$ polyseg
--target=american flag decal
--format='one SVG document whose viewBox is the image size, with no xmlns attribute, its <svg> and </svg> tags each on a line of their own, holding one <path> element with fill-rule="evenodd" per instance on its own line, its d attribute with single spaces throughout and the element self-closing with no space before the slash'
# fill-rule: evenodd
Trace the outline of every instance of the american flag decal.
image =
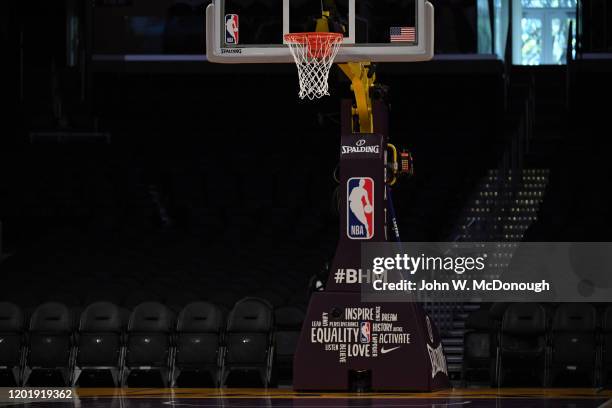
<svg viewBox="0 0 612 408">
<path fill-rule="evenodd" d="M 390 27 L 390 42 L 416 42 L 416 32 L 415 27 Z"/>
</svg>

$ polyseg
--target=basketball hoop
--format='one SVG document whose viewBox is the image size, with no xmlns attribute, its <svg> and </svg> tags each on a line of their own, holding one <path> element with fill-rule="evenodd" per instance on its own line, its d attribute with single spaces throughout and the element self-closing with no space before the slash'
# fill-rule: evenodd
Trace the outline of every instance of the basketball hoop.
<svg viewBox="0 0 612 408">
<path fill-rule="evenodd" d="M 339 33 L 321 32 L 310 32 L 306 33 L 292 33 L 284 35 L 284 40 L 288 45 L 296 63 L 298 70 L 299 83 L 300 87 L 299 97 L 303 99 L 308 98 L 311 100 L 322 97 L 329 94 L 328 89 L 328 80 L 329 72 L 343 39 L 343 34 Z"/>
</svg>

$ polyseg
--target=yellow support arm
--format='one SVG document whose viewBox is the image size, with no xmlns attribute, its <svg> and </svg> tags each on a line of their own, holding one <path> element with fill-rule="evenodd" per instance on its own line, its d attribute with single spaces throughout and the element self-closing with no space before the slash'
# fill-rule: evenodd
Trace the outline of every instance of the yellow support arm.
<svg viewBox="0 0 612 408">
<path fill-rule="evenodd" d="M 321 18 L 317 19 L 316 22 L 316 26 L 315 31 L 318 32 L 329 32 L 329 22 L 328 20 L 330 16 L 330 12 L 323 10 Z"/>
<path fill-rule="evenodd" d="M 376 81 L 375 74 L 368 78 L 368 72 L 369 62 L 351 62 L 339 64 L 338 65 L 351 81 L 351 90 L 354 92 L 356 105 L 353 109 L 353 115 L 358 117 L 359 123 L 360 133 L 373 133 L 373 125 L 372 106 L 370 94 L 370 90 Z"/>
<path fill-rule="evenodd" d="M 358 117 L 359 129 L 360 133 L 373 133 L 373 128 L 372 105 L 370 95 L 370 89 L 374 84 L 376 79 L 374 74 L 368 78 L 368 68 L 371 62 L 350 62 L 348 63 L 338 64 L 341 69 L 351 81 L 351 88 L 354 93 L 356 105 L 353 109 L 352 115 Z M 330 12 L 323 9 L 321 18 L 317 19 L 316 28 L 316 32 L 329 32 L 329 24 Z"/>
</svg>

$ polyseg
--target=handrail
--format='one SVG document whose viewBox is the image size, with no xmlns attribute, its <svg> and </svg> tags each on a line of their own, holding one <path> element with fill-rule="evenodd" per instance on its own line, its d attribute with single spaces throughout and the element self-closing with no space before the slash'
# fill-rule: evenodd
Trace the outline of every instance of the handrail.
<svg viewBox="0 0 612 408">
<path fill-rule="evenodd" d="M 582 54 L 583 42 L 583 20 L 582 22 L 583 14 L 583 4 L 582 0 L 578 0 L 576 10 L 576 54 L 579 58 Z"/>
<path fill-rule="evenodd" d="M 509 105 L 509 101 L 510 73 L 511 74 L 513 53 L 512 48 L 512 22 L 510 21 L 507 28 L 506 33 L 506 40 L 504 52 L 504 66 L 505 70 L 504 75 L 504 105 L 505 103 L 504 110 L 506 112 Z M 509 15 L 511 16 L 512 12 L 511 5 L 511 1 L 509 4 Z"/>
<path fill-rule="evenodd" d="M 574 38 L 573 27 L 573 23 L 574 22 L 570 21 L 568 29 L 567 43 L 566 50 L 566 75 L 565 88 L 566 109 L 569 113 L 571 106 L 571 81 L 572 77 L 571 72 L 572 68 L 572 64 L 574 60 L 573 53 L 573 42 Z"/>
<path fill-rule="evenodd" d="M 568 28 L 568 32 L 566 48 L 566 64 L 569 66 L 573 60 L 573 42 L 574 38 L 573 29 L 573 21 L 570 20 Z"/>
<path fill-rule="evenodd" d="M 495 42 L 496 44 L 495 37 L 495 13 L 494 0 L 488 0 L 487 6 L 488 6 L 489 23 L 490 27 L 491 37 L 491 53 L 495 55 Z"/>
</svg>

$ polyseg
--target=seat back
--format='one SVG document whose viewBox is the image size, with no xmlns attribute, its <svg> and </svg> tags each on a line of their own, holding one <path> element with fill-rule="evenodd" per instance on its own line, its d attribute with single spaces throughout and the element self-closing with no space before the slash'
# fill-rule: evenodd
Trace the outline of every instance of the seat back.
<svg viewBox="0 0 612 408">
<path fill-rule="evenodd" d="M 466 330 L 464 337 L 464 359 L 472 360 L 483 359 L 489 359 L 491 356 L 491 333 L 494 329 L 495 323 L 490 317 L 488 310 L 478 310 L 470 314 L 466 320 L 465 326 Z"/>
<path fill-rule="evenodd" d="M 128 328 L 128 333 L 170 333 L 172 330 L 173 320 L 172 312 L 162 304 L 157 302 L 145 302 L 136 306 L 131 313 Z"/>
<path fill-rule="evenodd" d="M 612 304 L 606 308 L 604 313 L 602 325 L 603 344 L 604 348 L 603 358 L 605 363 L 607 367 L 612 367 Z"/>
<path fill-rule="evenodd" d="M 228 333 L 238 333 L 242 332 L 257 333 L 269 333 L 272 329 L 274 320 L 271 305 L 263 299 L 248 297 L 237 302 L 232 309 L 228 318 L 227 329 Z"/>
<path fill-rule="evenodd" d="M 0 333 L 21 333 L 24 328 L 24 316 L 22 311 L 20 307 L 12 303 L 8 302 L 0 302 Z"/>
<path fill-rule="evenodd" d="M 510 352 L 522 354 L 544 353 L 545 349 L 546 319 L 545 309 L 540 304 L 532 303 L 518 303 L 509 305 L 504 314 L 501 330 L 501 341 L 500 345 L 503 352 Z"/>
<path fill-rule="evenodd" d="M 602 325 L 602 346 L 603 350 L 602 357 L 602 382 L 606 385 L 612 384 L 612 305 L 610 305 L 604 310 Z"/>
<path fill-rule="evenodd" d="M 143 366 L 160 367 L 166 365 L 171 343 L 170 338 L 174 319 L 171 311 L 161 304 L 156 302 L 145 302 L 135 307 L 131 314 L 128 326 L 128 340 L 126 362 L 129 366 Z"/>
<path fill-rule="evenodd" d="M 591 305 L 587 303 L 563 303 L 556 308 L 553 319 L 552 328 L 552 332 L 591 333 L 596 329 L 596 309 Z"/>
<path fill-rule="evenodd" d="M 179 314 L 177 321 L 177 333 L 219 333 L 223 324 L 223 318 L 222 311 L 214 304 L 206 302 L 193 302 L 184 307 Z"/>
<path fill-rule="evenodd" d="M 558 362 L 562 362 L 568 364 L 575 363 L 590 364 L 594 364 L 595 359 L 596 339 L 595 335 L 596 325 L 596 310 L 592 305 L 583 303 L 560 304 L 555 311 L 552 326 L 553 361 Z"/>
<path fill-rule="evenodd" d="M 121 333 L 122 321 L 121 313 L 119 307 L 112 303 L 108 302 L 97 302 L 89 305 L 81 314 L 79 325 L 79 333 Z"/>
<path fill-rule="evenodd" d="M 595 335 L 596 327 L 596 310 L 592 305 L 585 303 L 569 303 L 559 305 L 555 311 L 552 326 L 553 360 L 557 362 L 563 362 L 568 364 L 572 362 L 586 364 L 594 364 L 595 359 L 596 339 Z"/>
<path fill-rule="evenodd" d="M 274 319 L 271 306 L 264 300 L 256 298 L 245 298 L 236 303 L 228 318 L 226 343 L 228 348 L 226 362 L 230 364 L 264 364 L 268 356 L 271 332 L 272 332 Z"/>
<path fill-rule="evenodd" d="M 70 310 L 66 305 L 56 302 L 48 302 L 37 307 L 30 318 L 30 332 L 57 333 L 70 333 L 72 329 L 72 322 Z"/>
<path fill-rule="evenodd" d="M 506 310 L 509 306 L 512 303 L 504 302 L 495 302 L 490 306 L 489 311 L 489 315 L 492 320 L 497 322 L 501 322 L 503 319 Z"/>
<path fill-rule="evenodd" d="M 592 383 L 594 376 L 594 370 L 596 359 L 597 344 L 596 339 L 596 310 L 592 305 L 585 303 L 565 303 L 558 306 L 555 310 L 551 328 L 552 336 L 551 340 L 552 348 L 552 373 L 553 385 L 563 381 L 563 377 L 575 377 L 570 384 L 575 384 L 576 380 L 585 381 L 585 385 Z"/>
<path fill-rule="evenodd" d="M 106 302 L 97 302 L 88 306 L 81 314 L 79 326 L 79 331 L 77 364 L 80 366 L 101 367 L 114 367 L 118 365 L 121 346 L 122 321 L 120 309 L 112 303 Z"/>
<path fill-rule="evenodd" d="M 33 367 L 52 368 L 65 367 L 69 362 L 70 354 L 72 343 L 71 339 L 72 331 L 72 321 L 71 314 L 67 306 L 63 304 L 55 302 L 48 302 L 37 307 L 31 317 L 30 322 L 30 344 L 29 365 Z"/>
<path fill-rule="evenodd" d="M 0 366 L 4 366 L 13 367 L 19 364 L 22 337 L 22 333 L 24 328 L 24 320 L 23 313 L 17 305 L 7 302 L 0 302 Z"/>
<path fill-rule="evenodd" d="M 193 366 L 215 365 L 217 362 L 220 339 L 220 335 L 223 325 L 223 312 L 216 306 L 207 302 L 193 302 L 184 307 L 177 320 L 177 345 L 176 364 L 182 368 Z"/>
</svg>

